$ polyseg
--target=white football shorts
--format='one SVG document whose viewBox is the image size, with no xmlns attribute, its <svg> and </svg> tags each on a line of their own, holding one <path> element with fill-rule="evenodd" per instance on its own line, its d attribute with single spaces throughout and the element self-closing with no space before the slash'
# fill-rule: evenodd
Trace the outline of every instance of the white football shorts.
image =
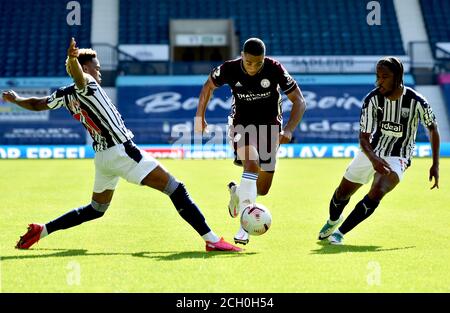
<svg viewBox="0 0 450 313">
<path fill-rule="evenodd" d="M 368 183 L 373 177 L 376 172 L 367 156 L 361 151 L 359 151 L 350 164 L 346 170 L 344 177 L 348 180 L 355 183 L 364 184 Z M 401 182 L 403 175 L 406 170 L 408 162 L 406 158 L 396 157 L 382 157 L 390 166 L 392 170 L 396 173 Z"/>
<path fill-rule="evenodd" d="M 154 158 L 144 151 L 140 149 L 131 141 L 128 141 L 122 144 L 119 144 L 105 150 L 96 152 L 94 161 L 96 174 L 95 173 L 94 193 L 100 193 L 106 190 L 115 190 L 120 177 L 125 178 L 128 182 L 140 185 L 144 178 L 159 165 L 159 162 Z"/>
</svg>

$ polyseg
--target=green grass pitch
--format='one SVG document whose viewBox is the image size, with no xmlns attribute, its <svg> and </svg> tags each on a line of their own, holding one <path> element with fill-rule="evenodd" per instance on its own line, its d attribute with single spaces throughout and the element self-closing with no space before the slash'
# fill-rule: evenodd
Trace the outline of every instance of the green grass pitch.
<svg viewBox="0 0 450 313">
<path fill-rule="evenodd" d="M 329 200 L 348 163 L 348 159 L 312 159 L 280 160 L 269 195 L 257 199 L 271 210 L 273 221 L 271 229 L 263 236 L 253 237 L 242 254 L 205 253 L 203 240 L 179 216 L 165 195 L 149 188 L 136 186 L 121 180 L 109 209 L 103 218 L 66 230 L 55 232 L 28 250 L 17 250 L 13 247 L 29 222 L 47 222 L 74 208 L 89 203 L 94 177 L 93 160 L 0 160 L 0 292 L 169 292 L 290 292 L 450 292 L 450 236 L 447 231 L 450 219 L 450 189 L 448 179 L 450 159 L 442 159 L 440 167 L 441 178 L 439 190 L 429 190 L 428 171 L 432 160 L 416 158 L 399 186 L 384 199 L 373 215 L 344 237 L 346 246 L 333 246 L 317 242 L 318 232 L 327 218 Z M 227 211 L 228 193 L 225 185 L 231 180 L 240 180 L 241 170 L 229 160 L 162 160 L 163 165 L 180 180 L 184 181 L 193 198 L 201 208 L 211 228 L 230 241 L 238 226 L 238 220 L 230 218 Z M 368 190 L 367 184 L 361 188 L 344 211 L 346 217 Z"/>
</svg>

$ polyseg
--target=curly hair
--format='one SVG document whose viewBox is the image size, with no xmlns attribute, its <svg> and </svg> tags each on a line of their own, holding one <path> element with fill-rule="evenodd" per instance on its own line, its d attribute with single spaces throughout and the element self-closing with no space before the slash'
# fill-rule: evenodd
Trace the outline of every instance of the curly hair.
<svg viewBox="0 0 450 313">
<path fill-rule="evenodd" d="M 379 66 L 386 66 L 394 75 L 394 83 L 397 88 L 400 88 L 403 84 L 403 80 L 404 70 L 402 62 L 398 58 L 391 56 L 387 57 L 385 57 L 379 60 L 377 64 L 377 68 Z"/>
</svg>

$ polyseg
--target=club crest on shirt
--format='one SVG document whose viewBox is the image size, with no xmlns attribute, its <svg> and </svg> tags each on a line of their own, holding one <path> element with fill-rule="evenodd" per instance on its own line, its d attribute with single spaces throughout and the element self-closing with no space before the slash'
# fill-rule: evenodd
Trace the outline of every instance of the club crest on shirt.
<svg viewBox="0 0 450 313">
<path fill-rule="evenodd" d="M 407 118 L 409 116 L 410 110 L 409 108 L 402 108 L 401 111 L 401 115 L 403 118 Z"/>
<path fill-rule="evenodd" d="M 262 79 L 261 82 L 262 83 L 260 83 L 263 88 L 267 88 L 270 87 L 270 81 L 267 79 Z"/>
<path fill-rule="evenodd" d="M 212 76 L 214 77 L 212 78 L 216 78 L 220 76 L 220 70 L 221 72 L 220 66 L 218 67 L 214 70 Z"/>
</svg>

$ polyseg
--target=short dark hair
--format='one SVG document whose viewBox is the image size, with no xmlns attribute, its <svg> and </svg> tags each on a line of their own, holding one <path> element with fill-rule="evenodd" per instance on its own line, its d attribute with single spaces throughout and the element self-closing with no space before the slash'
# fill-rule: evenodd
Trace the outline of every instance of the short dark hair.
<svg viewBox="0 0 450 313">
<path fill-rule="evenodd" d="M 245 42 L 243 46 L 243 51 L 244 53 L 248 53 L 254 56 L 266 55 L 265 54 L 265 45 L 263 41 L 261 39 L 257 38 L 250 38 L 245 41 Z"/>
<path fill-rule="evenodd" d="M 79 51 L 78 60 L 81 65 L 83 65 L 97 57 L 97 54 L 95 50 L 88 48 L 84 48 L 86 49 L 80 49 Z"/>
<path fill-rule="evenodd" d="M 385 66 L 391 70 L 393 72 L 394 76 L 394 83 L 397 88 L 401 87 L 403 84 L 403 80 L 404 70 L 403 65 L 400 59 L 397 58 L 392 56 L 388 56 L 383 58 L 378 61 L 377 66 Z"/>
<path fill-rule="evenodd" d="M 79 49 L 79 54 L 77 58 L 80 64 L 83 65 L 97 57 L 97 54 L 95 50 L 89 48 L 85 48 L 83 49 Z M 65 64 L 66 68 L 66 72 L 72 77 L 71 72 L 68 61 L 70 59 L 67 56 Z"/>
</svg>

